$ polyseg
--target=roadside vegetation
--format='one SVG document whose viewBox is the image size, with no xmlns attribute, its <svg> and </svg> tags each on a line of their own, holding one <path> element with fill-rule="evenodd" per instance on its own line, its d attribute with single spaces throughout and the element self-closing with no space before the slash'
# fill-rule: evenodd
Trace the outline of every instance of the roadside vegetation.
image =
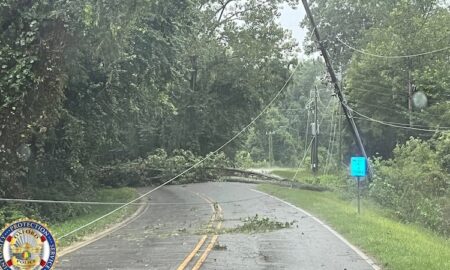
<svg viewBox="0 0 450 270">
<path fill-rule="evenodd" d="M 303 166 L 297 169 L 291 168 L 278 168 L 271 171 L 271 173 L 279 176 L 291 181 L 295 181 L 320 186 L 334 190 L 342 190 L 349 187 L 350 183 L 348 181 L 347 176 L 345 172 L 332 171 L 327 173 L 319 171 L 315 176 L 310 169 Z"/>
<path fill-rule="evenodd" d="M 24 207 L 20 207 L 18 203 L 2 209 L 0 212 L 0 220 L 7 220 L 14 221 L 18 219 L 30 218 L 42 222 L 46 223 L 51 231 L 57 239 L 62 236 L 106 214 L 120 205 L 97 205 L 77 204 L 73 205 L 69 208 L 61 206 L 58 204 L 44 204 L 41 211 L 49 211 L 49 209 L 62 211 L 69 210 L 67 213 L 50 213 L 42 215 L 36 214 L 38 211 L 33 209 L 37 206 L 33 203 L 27 203 Z M 92 234 L 103 230 L 131 215 L 137 210 L 138 205 L 134 204 L 122 209 L 114 213 L 83 230 L 77 232 L 59 241 L 58 246 L 63 247 Z M 126 203 L 138 197 L 137 189 L 126 187 L 120 188 L 101 188 L 97 190 L 89 196 L 89 201 L 96 202 L 103 202 Z M 58 216 L 59 215 L 60 219 L 48 218 L 54 216 Z M 46 205 L 51 205 L 51 207 L 46 207 Z M 1 224 L 2 228 L 6 224 Z"/>
<path fill-rule="evenodd" d="M 374 176 L 372 183 L 365 182 L 362 196 L 389 212 L 403 222 L 416 224 L 432 230 L 444 236 L 450 236 L 450 175 L 448 159 L 450 155 L 450 133 L 446 133 L 428 141 L 413 138 L 403 145 L 399 145 L 394 149 L 393 158 L 387 160 L 375 159 L 373 164 Z M 279 170 L 271 172 L 291 180 L 296 173 L 295 181 L 324 186 L 336 192 L 341 198 L 350 200 L 355 198 L 356 190 L 355 180 L 348 176 L 349 172 L 345 172 L 314 175 L 305 169 L 298 170 L 293 169 Z"/>
<path fill-rule="evenodd" d="M 405 224 L 397 219 L 394 212 L 388 211 L 366 199 L 362 200 L 362 213 L 358 215 L 356 209 L 356 202 L 342 199 L 336 192 L 318 192 L 285 188 L 271 185 L 261 185 L 259 189 L 289 202 L 308 211 L 327 223 L 351 242 L 373 257 L 385 269 L 397 270 L 412 269 L 420 269 L 441 270 L 450 268 L 450 239 L 414 224 Z"/>
<path fill-rule="evenodd" d="M 93 205 L 84 208 L 81 214 L 70 218 L 62 222 L 50 222 L 48 225 L 57 238 L 78 228 L 100 217 L 118 207 L 118 205 Z M 71 235 L 58 242 L 58 247 L 63 247 L 90 235 L 97 232 L 100 232 L 130 216 L 138 209 L 139 205 L 133 204 L 122 209 L 97 222 L 93 225 L 85 229 Z M 90 199 L 100 202 L 123 202 L 125 203 L 138 197 L 136 190 L 132 188 L 108 188 L 98 190 L 94 196 Z"/>
</svg>

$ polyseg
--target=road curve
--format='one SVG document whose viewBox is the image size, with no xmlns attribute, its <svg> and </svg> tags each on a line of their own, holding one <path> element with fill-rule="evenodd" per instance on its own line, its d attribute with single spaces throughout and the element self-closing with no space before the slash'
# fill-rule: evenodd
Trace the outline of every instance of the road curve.
<svg viewBox="0 0 450 270">
<path fill-rule="evenodd" d="M 255 191 L 256 185 L 237 183 L 201 183 L 182 186 L 171 185 L 158 190 L 148 198 L 149 207 L 136 219 L 124 227 L 101 239 L 60 258 L 57 269 L 77 270 L 92 269 L 174 269 L 178 270 L 191 269 L 237 269 L 290 269 L 315 270 L 319 269 L 354 270 L 372 270 L 377 268 L 364 258 L 364 254 L 356 251 L 317 220 L 299 209 L 277 199 Z M 256 234 L 244 234 L 218 233 L 220 228 L 233 228 L 242 223 L 242 219 L 256 215 L 282 222 L 295 222 L 291 228 Z"/>
</svg>

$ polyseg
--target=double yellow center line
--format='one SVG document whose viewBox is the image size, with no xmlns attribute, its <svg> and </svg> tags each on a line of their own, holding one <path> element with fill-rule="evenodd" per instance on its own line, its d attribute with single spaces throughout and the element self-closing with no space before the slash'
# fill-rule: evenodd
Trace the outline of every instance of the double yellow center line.
<svg viewBox="0 0 450 270">
<path fill-rule="evenodd" d="M 206 242 L 209 237 L 210 239 L 209 243 L 204 251 L 201 255 L 199 259 L 197 260 L 191 270 L 196 270 L 200 269 L 203 264 L 214 247 L 214 246 L 217 241 L 218 237 L 217 233 L 212 235 L 203 235 L 198 242 L 194 248 L 186 257 L 183 261 L 178 267 L 177 270 L 185 270 L 188 266 L 192 260 L 199 252 L 201 248 Z M 216 222 L 216 231 L 220 230 L 222 223 L 222 217 L 223 211 L 219 204 L 215 203 L 209 198 L 203 195 L 197 194 L 200 197 L 209 203 L 210 203 L 213 211 L 213 215 L 212 216 L 208 227 L 213 228 Z"/>
</svg>

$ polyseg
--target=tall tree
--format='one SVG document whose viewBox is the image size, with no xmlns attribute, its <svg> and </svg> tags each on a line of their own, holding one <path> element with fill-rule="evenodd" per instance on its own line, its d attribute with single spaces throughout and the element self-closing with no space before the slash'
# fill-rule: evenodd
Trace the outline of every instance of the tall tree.
<svg viewBox="0 0 450 270">
<path fill-rule="evenodd" d="M 448 9 L 437 7 L 426 12 L 408 3 L 398 6 L 389 13 L 385 28 L 374 28 L 366 32 L 364 38 L 366 45 L 363 50 L 368 54 L 355 53 L 346 77 L 351 103 L 355 109 L 365 115 L 387 122 L 394 122 L 409 126 L 410 118 L 413 124 L 426 129 L 440 125 L 448 127 L 449 119 L 447 113 L 449 92 L 447 86 L 450 80 L 448 69 L 449 64 L 448 51 L 438 51 L 448 45 L 450 40 L 448 35 L 450 18 L 450 13 Z M 366 141 L 372 154 L 377 152 L 388 157 L 394 146 L 412 135 L 427 138 L 431 137 L 433 133 L 383 126 L 365 121 L 361 123 Z M 413 107 L 411 112 L 409 105 L 410 93 L 409 88 L 413 92 L 421 91 L 425 93 L 428 98 L 428 108 L 422 109 Z M 419 56 L 390 58 L 392 56 L 414 55 L 432 51 L 436 52 Z M 375 57 L 369 54 L 384 55 L 388 57 Z"/>
<path fill-rule="evenodd" d="M 319 29 L 322 38 L 333 60 L 335 65 L 341 64 L 345 66 L 349 63 L 353 52 L 349 50 L 341 41 L 343 41 L 353 47 L 362 47 L 367 43 L 363 38 L 367 30 L 374 28 L 381 28 L 386 27 L 390 18 L 390 12 L 402 6 L 406 5 L 420 13 L 425 14 L 438 6 L 439 0 L 384 0 L 380 1 L 360 0 L 347 0 L 343 1 L 335 0 L 314 0 L 311 4 L 311 9 Z M 305 41 L 305 48 L 307 53 L 317 52 L 318 48 L 313 35 L 308 35 Z M 310 32 L 313 30 L 309 23 L 307 17 L 302 21 L 302 25 L 307 27 Z"/>
</svg>

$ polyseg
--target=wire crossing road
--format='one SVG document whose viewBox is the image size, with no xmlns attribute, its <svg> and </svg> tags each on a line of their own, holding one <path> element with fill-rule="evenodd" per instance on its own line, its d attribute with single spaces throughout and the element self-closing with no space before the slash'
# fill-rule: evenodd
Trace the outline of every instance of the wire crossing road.
<svg viewBox="0 0 450 270">
<path fill-rule="evenodd" d="M 178 269 L 272 269 L 315 270 L 319 269 L 354 270 L 369 270 L 378 269 L 368 260 L 364 259 L 365 255 L 352 249 L 343 239 L 329 230 L 317 220 L 301 210 L 274 198 L 253 190 L 255 185 L 237 183 L 202 183 L 183 186 L 167 186 L 152 194 L 149 200 L 150 204 L 141 215 L 126 226 L 101 239 L 64 256 L 59 259 L 58 269 Z M 242 223 L 242 219 L 256 216 L 268 217 L 272 220 L 283 222 L 297 221 L 292 227 L 265 233 L 248 234 L 220 233 L 220 228 L 233 228 Z"/>
</svg>

